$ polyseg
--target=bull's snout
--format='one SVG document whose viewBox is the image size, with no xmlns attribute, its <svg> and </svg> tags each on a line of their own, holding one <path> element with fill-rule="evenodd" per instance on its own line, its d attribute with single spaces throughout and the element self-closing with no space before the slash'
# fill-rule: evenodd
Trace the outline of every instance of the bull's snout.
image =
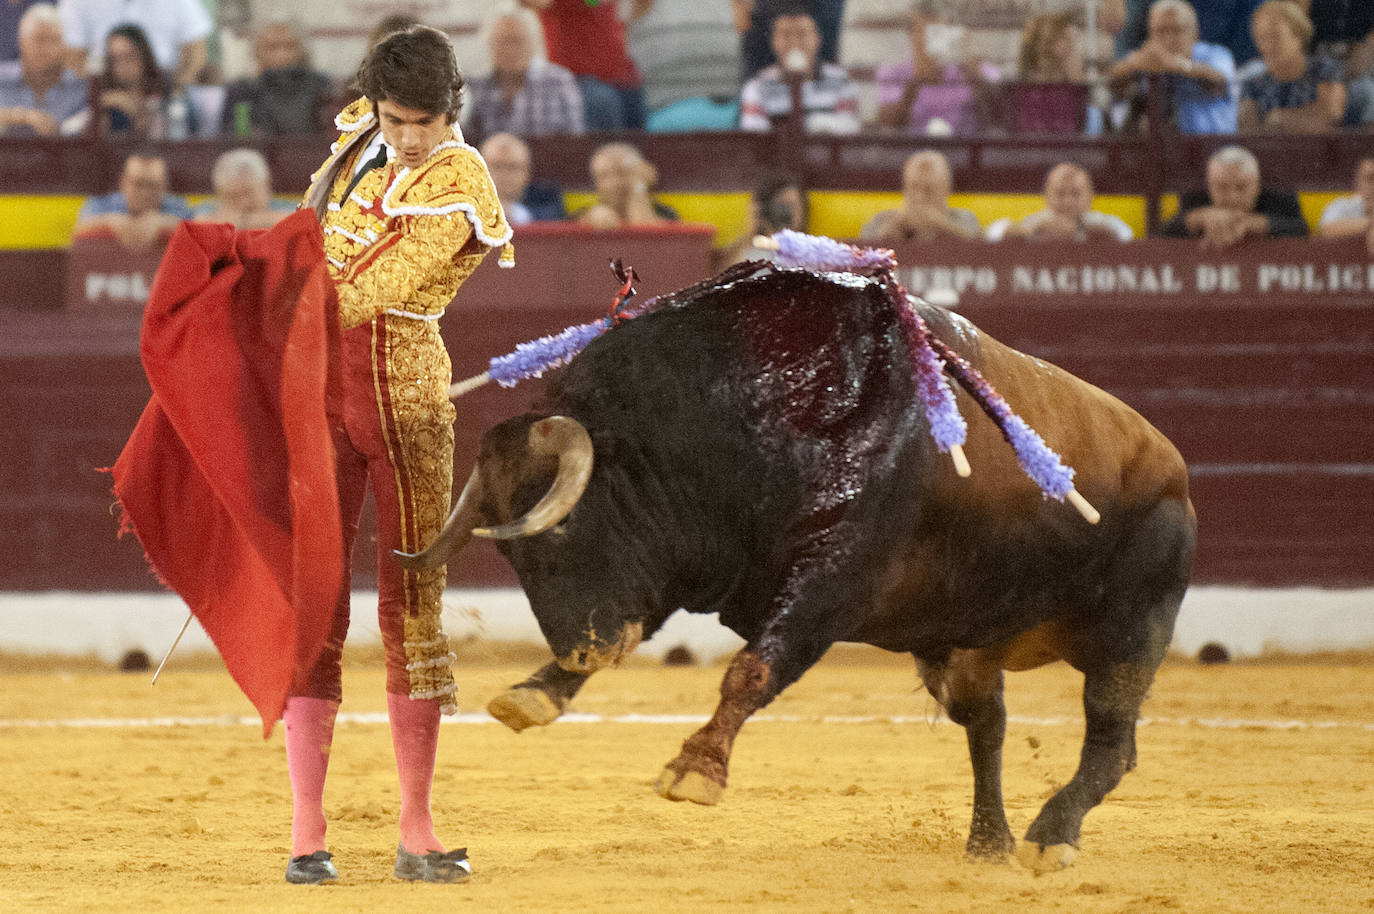
<svg viewBox="0 0 1374 914">
<path fill-rule="evenodd" d="M 570 672 L 589 674 L 602 668 L 618 666 L 625 658 L 635 650 L 642 639 L 643 629 L 642 622 L 627 623 L 614 641 L 606 641 L 599 638 L 593 633 L 589 644 L 575 648 L 569 653 L 556 659 L 561 668 Z"/>
</svg>

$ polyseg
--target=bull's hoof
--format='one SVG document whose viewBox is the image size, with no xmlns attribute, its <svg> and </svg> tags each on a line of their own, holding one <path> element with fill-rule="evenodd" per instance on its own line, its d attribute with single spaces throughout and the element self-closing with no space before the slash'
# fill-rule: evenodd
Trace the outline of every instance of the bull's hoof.
<svg viewBox="0 0 1374 914">
<path fill-rule="evenodd" d="M 1077 852 L 1072 844 L 1059 844 L 1043 846 L 1033 841 L 1028 840 L 1023 842 L 1016 848 L 1016 857 L 1021 864 L 1036 875 L 1059 871 L 1068 867 L 1075 860 Z"/>
<path fill-rule="evenodd" d="M 562 712 L 556 703 L 540 689 L 518 687 L 509 689 L 492 699 L 487 706 L 488 713 L 517 733 L 531 726 L 544 726 L 556 720 Z"/>
<path fill-rule="evenodd" d="M 689 801 L 702 805 L 715 805 L 721 800 L 725 787 L 693 769 L 680 773 L 671 767 L 666 767 L 654 784 L 655 791 L 664 798 L 675 801 Z"/>
</svg>

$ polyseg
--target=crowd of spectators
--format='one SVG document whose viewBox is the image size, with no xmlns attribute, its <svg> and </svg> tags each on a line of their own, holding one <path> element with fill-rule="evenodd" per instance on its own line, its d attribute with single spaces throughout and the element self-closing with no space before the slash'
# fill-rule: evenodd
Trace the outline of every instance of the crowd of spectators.
<svg viewBox="0 0 1374 914">
<path fill-rule="evenodd" d="M 968 136 L 1035 131 L 1094 133 L 1170 128 L 1187 133 L 1312 132 L 1374 124 L 1374 4 L 1357 0 L 1099 0 L 1089 21 L 1078 3 L 1028 4 L 1015 57 L 993 60 L 960 16 L 978 5 L 952 0 L 911 0 L 904 8 L 907 50 L 870 66 L 846 67 L 841 55 L 844 0 L 498 0 L 481 19 L 488 58 L 470 75 L 467 128 L 477 142 L 498 131 L 527 137 L 641 129 L 773 129 L 792 118 L 811 133 L 889 131 L 934 136 Z M 247 139 L 327 131 L 329 116 L 348 94 L 347 77 L 327 75 L 311 65 L 308 35 L 300 23 L 262 4 L 249 25 L 253 71 L 226 82 L 208 51 L 216 30 L 204 0 L 13 0 L 0 6 L 0 129 L 7 133 L 133 132 L 140 140 L 221 135 Z M 78 82 L 89 77 L 85 120 L 70 121 Z M 401 13 L 378 26 L 391 31 L 416 20 Z M 67 68 L 54 64 L 53 35 L 58 35 Z M 1098 57 L 1114 34 L 1115 60 Z"/>
<path fill-rule="evenodd" d="M 500 0 L 482 20 L 489 58 L 470 80 L 468 127 L 476 141 L 499 131 L 531 136 L 643 129 L 717 129 L 726 110 L 733 128 L 770 131 L 789 118 L 817 133 L 851 133 L 864 129 L 938 136 L 1043 130 L 1093 133 L 1163 128 L 1148 123 L 1149 113 L 1186 133 L 1312 132 L 1374 124 L 1374 3 L 1357 0 L 1096 0 L 1097 17 L 1086 22 L 1080 4 L 1028 4 L 1015 59 L 990 59 L 959 16 L 977 5 L 946 0 L 911 0 L 904 13 L 909 50 L 870 67 L 847 68 L 840 53 L 844 0 Z M 216 28 L 203 0 L 13 0 L 0 6 L 0 83 L 4 133 L 133 132 L 140 140 L 221 135 L 250 139 L 327 130 L 329 114 L 347 94 L 347 78 L 328 76 L 311 65 L 307 36 L 300 24 L 260 4 L 250 25 L 254 72 L 225 83 L 208 51 Z M 78 80 L 91 77 L 86 120 L 70 122 Z M 1096 59 L 1105 40 L 1114 34 L 1115 60 Z M 54 64 L 53 35 L 58 35 L 67 67 Z M 402 14 L 388 29 L 415 21 Z"/>
<path fill-rule="evenodd" d="M 527 138 L 639 130 L 671 108 L 670 129 L 720 128 L 720 110 L 730 110 L 729 128 L 853 135 L 863 130 L 923 136 L 976 136 L 1021 130 L 1080 132 L 1176 130 L 1188 134 L 1313 133 L 1374 125 L 1374 3 L 1340 0 L 1098 0 L 1097 35 L 1075 3 L 1026 16 L 1013 62 L 981 58 L 954 0 L 914 0 L 905 6 L 905 50 L 864 75 L 842 65 L 843 0 L 501 0 L 483 19 L 484 67 L 469 74 L 462 123 L 466 138 L 484 150 L 513 222 L 568 218 L 602 228 L 676 220 L 677 215 L 653 194 L 658 172 L 627 136 L 599 145 L 587 166 L 595 201 L 565 217 L 561 190 L 534 175 Z M 202 0 L 13 0 L 0 6 L 0 135 L 109 136 L 133 143 L 219 136 L 252 143 L 287 134 L 328 134 L 336 110 L 351 97 L 346 78 L 332 77 L 312 66 L 309 33 L 298 20 L 263 10 L 245 29 L 252 46 L 252 72 L 226 83 L 209 57 L 215 25 Z M 1067 161 L 1047 170 L 1043 209 L 1023 219 L 1000 218 L 983 227 L 970 211 L 949 207 L 952 171 L 941 152 L 920 149 L 909 157 L 900 175 L 901 205 L 873 215 L 862 228 L 865 240 L 1006 239 L 1128 239 L 1132 231 L 1117 217 L 1094 209 L 1089 172 Z M 1261 186 L 1257 161 L 1238 145 L 1219 152 L 1163 232 L 1221 246 L 1252 235 L 1295 234 L 1302 219 L 1295 200 Z M 196 215 L 248 226 L 271 225 L 285 204 L 272 199 L 269 173 L 260 153 L 237 149 L 215 166 L 215 201 Z M 729 258 L 747 250 L 753 233 L 768 225 L 805 225 L 806 193 L 794 177 L 764 173 L 751 198 L 748 233 L 722 251 Z M 1320 234 L 1368 233 L 1373 177 L 1362 170 L 1354 193 L 1322 226 Z M 139 154 L 129 158 L 117 197 L 135 226 L 141 214 L 164 209 L 134 204 L 128 188 L 166 178 L 166 168 Z M 378 22 L 369 42 L 418 20 L 403 13 Z M 861 107 L 863 81 L 870 78 L 874 108 L 866 122 Z M 1115 61 L 1092 57 L 1114 34 Z M 143 243 L 149 232 L 122 227 L 118 234 Z M 690 40 L 667 41 L 675 29 L 690 32 Z"/>
</svg>

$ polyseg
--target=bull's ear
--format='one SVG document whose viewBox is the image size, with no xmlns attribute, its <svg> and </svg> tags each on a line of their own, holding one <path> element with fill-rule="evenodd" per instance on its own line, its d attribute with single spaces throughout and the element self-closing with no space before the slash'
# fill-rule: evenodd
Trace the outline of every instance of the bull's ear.
<svg viewBox="0 0 1374 914">
<path fill-rule="evenodd" d="M 526 512 L 543 497 L 556 475 L 557 456 L 536 454 L 530 447 L 531 428 L 547 417 L 537 413 L 527 413 L 507 420 L 487 430 L 482 438 L 478 463 L 483 474 L 482 499 L 477 508 L 481 516 L 477 526 L 490 527 L 508 524 Z"/>
<path fill-rule="evenodd" d="M 517 465 L 529 467 L 541 461 L 537 458 L 554 457 L 557 461 L 557 472 L 548 490 L 536 505 L 522 517 L 498 527 L 480 527 L 473 530 L 473 535 L 496 539 L 510 539 L 538 534 L 561 522 L 572 510 L 583 493 L 590 478 L 594 459 L 592 442 L 585 428 L 577 420 L 562 416 L 552 416 L 534 422 L 528 427 L 526 460 L 513 461 Z"/>
</svg>

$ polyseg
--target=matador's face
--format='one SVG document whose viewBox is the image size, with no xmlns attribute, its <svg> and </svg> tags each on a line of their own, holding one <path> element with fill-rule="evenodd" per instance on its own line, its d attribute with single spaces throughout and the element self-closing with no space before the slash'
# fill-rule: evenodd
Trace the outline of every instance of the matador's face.
<svg viewBox="0 0 1374 914">
<path fill-rule="evenodd" d="M 377 103 L 377 114 L 384 140 L 396 152 L 397 162 L 408 168 L 414 168 L 424 162 L 439 144 L 452 137 L 451 125 L 446 113 L 433 114 L 403 106 L 389 100 L 382 100 Z"/>
</svg>

